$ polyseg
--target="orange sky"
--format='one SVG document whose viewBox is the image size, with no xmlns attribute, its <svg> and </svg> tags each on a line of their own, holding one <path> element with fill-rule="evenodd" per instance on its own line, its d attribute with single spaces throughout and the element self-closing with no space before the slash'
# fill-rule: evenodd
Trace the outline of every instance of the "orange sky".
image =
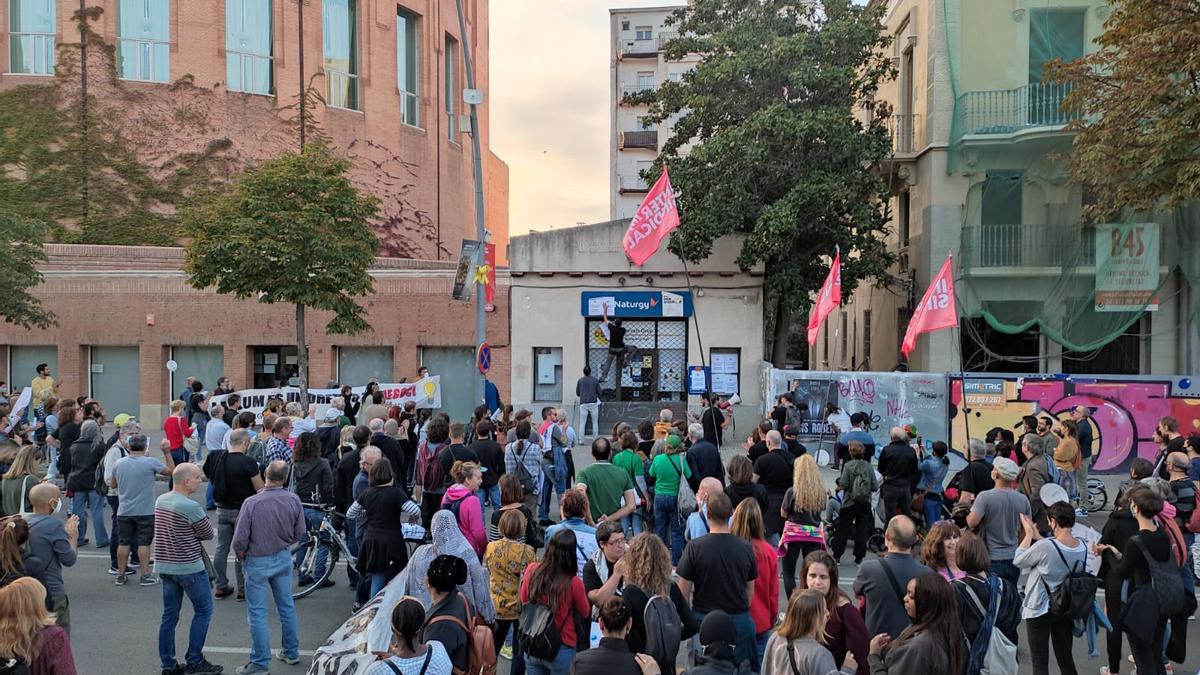
<svg viewBox="0 0 1200 675">
<path fill-rule="evenodd" d="M 685 3 L 659 0 L 497 0 L 490 3 L 490 47 L 491 145 L 510 168 L 510 233 L 516 234 L 608 220 L 609 48 L 609 8 L 656 6 Z"/>
</svg>

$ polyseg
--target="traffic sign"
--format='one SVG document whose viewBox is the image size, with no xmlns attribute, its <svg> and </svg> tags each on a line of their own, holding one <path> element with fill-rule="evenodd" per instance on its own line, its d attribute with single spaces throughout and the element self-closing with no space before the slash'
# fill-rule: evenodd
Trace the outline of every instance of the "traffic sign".
<svg viewBox="0 0 1200 675">
<path fill-rule="evenodd" d="M 486 374 L 490 370 L 492 357 L 490 345 L 487 343 L 482 343 L 477 350 L 477 367 L 482 374 Z"/>
</svg>

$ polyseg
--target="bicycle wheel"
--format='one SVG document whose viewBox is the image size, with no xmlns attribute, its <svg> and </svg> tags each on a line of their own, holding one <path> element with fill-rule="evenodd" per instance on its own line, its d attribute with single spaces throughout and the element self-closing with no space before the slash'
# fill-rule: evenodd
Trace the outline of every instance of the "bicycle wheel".
<svg viewBox="0 0 1200 675">
<path fill-rule="evenodd" d="M 308 548 L 307 552 L 299 565 L 294 568 L 292 598 L 297 599 L 304 598 L 316 591 L 331 577 L 339 559 L 340 551 L 332 542 L 324 541 L 318 541 L 315 545 Z M 317 575 L 318 561 L 324 556 L 324 568 Z M 310 580 L 312 583 L 301 584 Z"/>
<path fill-rule="evenodd" d="M 1105 508 L 1107 504 L 1108 498 L 1106 490 L 1103 484 L 1098 483 L 1094 484 L 1089 481 L 1087 488 L 1087 492 L 1086 507 L 1089 512 L 1097 512 Z"/>
</svg>

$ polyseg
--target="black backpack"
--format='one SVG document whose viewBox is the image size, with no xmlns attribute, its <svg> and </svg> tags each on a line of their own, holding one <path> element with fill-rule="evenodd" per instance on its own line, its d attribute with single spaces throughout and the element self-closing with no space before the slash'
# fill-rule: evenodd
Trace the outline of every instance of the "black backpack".
<svg viewBox="0 0 1200 675">
<path fill-rule="evenodd" d="M 30 670 L 27 664 L 21 658 L 8 658 L 0 657 L 0 675 L 30 675 Z"/>
<path fill-rule="evenodd" d="M 1067 577 L 1056 587 L 1051 589 L 1043 578 L 1042 582 L 1049 598 L 1049 614 L 1059 617 L 1069 616 L 1073 619 L 1085 619 L 1093 610 L 1098 583 L 1097 577 L 1086 572 L 1083 563 L 1077 562 L 1073 566 L 1068 564 L 1059 546 L 1052 541 L 1052 545 L 1063 562 L 1070 570 Z"/>
<path fill-rule="evenodd" d="M 1185 609 L 1185 590 L 1180 575 L 1179 567 L 1175 563 L 1174 554 L 1169 554 L 1166 561 L 1160 561 L 1153 557 L 1147 549 L 1139 536 L 1135 536 L 1130 539 L 1139 549 L 1149 568 L 1151 581 L 1151 589 L 1157 600 L 1159 607 L 1159 614 L 1163 617 L 1170 617 L 1180 613 Z"/>
<path fill-rule="evenodd" d="M 566 622 L 558 626 L 554 626 L 554 611 L 548 606 L 540 603 L 528 602 L 522 609 L 517 625 L 517 641 L 524 653 L 546 661 L 551 661 L 556 657 L 562 645 L 561 632 Z M 567 621 L 572 615 L 568 612 Z"/>
<path fill-rule="evenodd" d="M 523 491 L 526 495 L 533 494 L 536 489 L 534 477 L 525 465 L 523 460 L 526 452 L 528 452 L 530 445 L 527 441 L 521 440 L 517 440 L 512 446 L 516 467 L 515 474 L 519 481 Z M 523 448 L 519 453 L 516 448 L 519 446 Z"/>
</svg>

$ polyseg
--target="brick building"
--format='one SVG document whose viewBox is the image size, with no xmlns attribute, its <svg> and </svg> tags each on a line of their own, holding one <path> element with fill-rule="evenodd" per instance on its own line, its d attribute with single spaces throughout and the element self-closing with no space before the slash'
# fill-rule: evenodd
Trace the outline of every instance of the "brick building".
<svg viewBox="0 0 1200 675">
<path fill-rule="evenodd" d="M 172 190 L 186 172 L 193 182 L 200 162 L 219 179 L 255 161 L 298 147 L 295 105 L 303 82 L 311 82 L 325 100 L 311 113 L 334 147 L 353 160 L 352 178 L 360 188 L 381 198 L 381 217 L 376 226 L 384 256 L 438 260 L 456 259 L 462 238 L 475 238 L 471 145 L 466 130 L 461 90 L 466 86 L 461 33 L 453 0 L 402 0 L 395 2 L 352 0 L 176 0 L 22 0 L 3 0 L 0 24 L 0 92 L 27 85 L 60 89 L 56 110 L 64 121 L 79 118 L 86 99 L 97 140 L 131 150 L 148 174 Z M 488 226 L 501 257 L 506 249 L 508 226 L 508 168 L 489 148 L 489 105 L 487 96 L 479 108 Z M 463 0 L 469 43 L 475 63 L 476 87 L 488 92 L 488 1 Z M 181 196 L 159 190 L 134 210 L 121 237 L 105 231 L 83 239 L 95 243 L 149 243 L 137 238 L 139 229 L 157 213 L 173 211 Z M 83 200 L 78 214 L 68 206 L 49 218 L 70 230 L 87 210 L 88 188 L 62 183 L 62 200 Z M 90 199 L 112 175 L 102 173 L 97 160 Z M 80 68 L 80 44 L 89 44 L 85 68 Z M 137 187 L 145 181 L 130 180 L 122 185 Z M 86 72 L 87 98 L 80 96 Z"/>
<path fill-rule="evenodd" d="M 266 305 L 195 290 L 186 284 L 181 248 L 62 245 L 48 245 L 49 260 L 41 267 L 45 280 L 34 292 L 57 316 L 58 326 L 46 331 L 30 331 L 0 322 L 0 378 L 15 390 L 30 383 L 37 363 L 49 363 L 65 397 L 90 394 L 104 401 L 110 414 L 134 412 L 148 425 L 160 425 L 168 402 L 183 388 L 183 378 L 195 374 L 211 390 L 220 374 L 233 378 L 235 388 L 250 388 L 284 373 L 295 357 L 294 308 L 290 305 Z M 373 330 L 358 336 L 330 336 L 323 333 L 328 313 L 309 311 L 308 322 L 311 386 L 322 387 L 329 381 L 363 384 L 369 376 L 388 381 L 414 377 L 419 364 L 442 376 L 443 405 L 455 419 L 465 419 L 473 407 L 474 305 L 450 300 L 455 264 L 447 262 L 379 258 L 374 266 L 375 294 L 361 301 Z M 510 377 L 508 274 L 503 270 L 497 277 L 496 310 L 487 315 L 487 339 L 493 348 L 492 379 L 507 402 Z M 171 358 L 180 365 L 173 375 L 165 366 Z"/>
</svg>

